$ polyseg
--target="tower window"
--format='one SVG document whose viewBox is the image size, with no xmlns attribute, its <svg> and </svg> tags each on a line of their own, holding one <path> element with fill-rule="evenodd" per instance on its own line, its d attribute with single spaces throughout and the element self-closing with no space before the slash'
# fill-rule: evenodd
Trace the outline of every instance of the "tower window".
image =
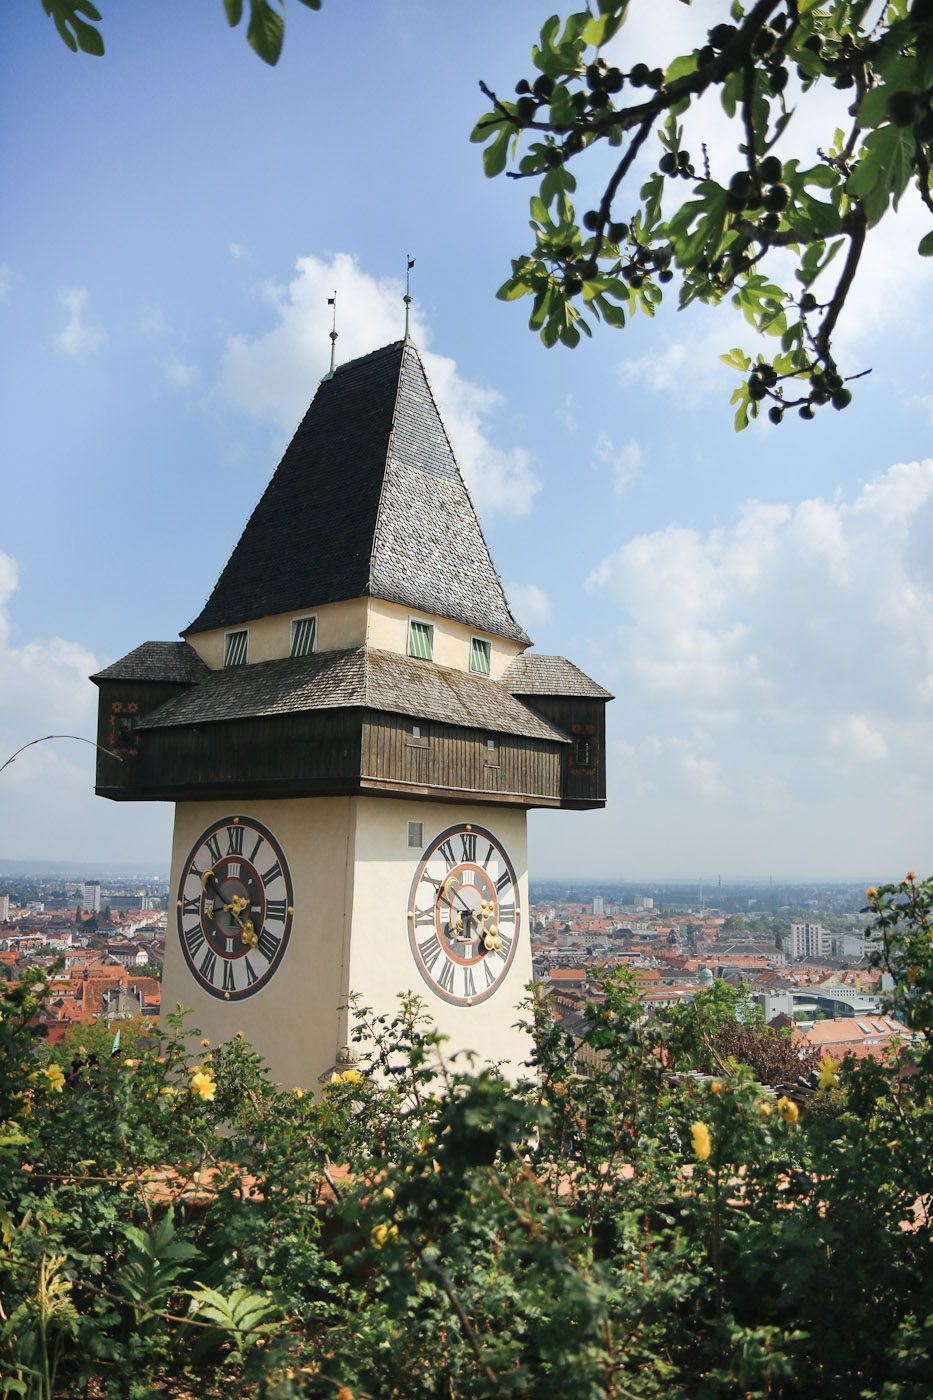
<svg viewBox="0 0 933 1400">
<path fill-rule="evenodd" d="M 407 843 L 409 848 L 421 850 L 424 844 L 423 835 L 423 822 L 409 821 L 407 825 L 408 829 L 408 841 Z"/>
<path fill-rule="evenodd" d="M 290 655 L 296 658 L 314 653 L 316 641 L 316 616 L 308 616 L 300 618 L 293 619 L 291 625 L 291 640 Z"/>
<path fill-rule="evenodd" d="M 224 667 L 246 664 L 248 654 L 248 629 L 226 633 L 224 640 Z"/>
<path fill-rule="evenodd" d="M 474 637 L 471 641 L 470 671 L 486 675 L 490 675 L 491 659 L 491 644 L 487 641 Z"/>
<path fill-rule="evenodd" d="M 589 767 L 592 763 L 592 748 L 590 739 L 583 737 L 576 737 L 574 741 L 574 754 L 575 762 L 578 767 Z"/>
<path fill-rule="evenodd" d="M 409 656 L 427 660 L 433 660 L 433 625 L 412 619 L 409 624 L 408 651 Z"/>
</svg>

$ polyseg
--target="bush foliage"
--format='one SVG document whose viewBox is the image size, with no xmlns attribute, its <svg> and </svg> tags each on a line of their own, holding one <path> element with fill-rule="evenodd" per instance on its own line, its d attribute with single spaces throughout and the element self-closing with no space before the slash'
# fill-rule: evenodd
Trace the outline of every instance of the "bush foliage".
<svg viewBox="0 0 933 1400">
<path fill-rule="evenodd" d="M 318 1096 L 272 1085 L 259 1056 L 239 1037 L 212 1049 L 176 1017 L 134 1053 L 59 1065 L 27 1028 L 44 987 L 38 970 L 4 994 L 0 1027 L 0 1393 L 4 1396 L 204 1396 L 437 1398 L 544 1397 L 692 1400 L 749 1397 L 927 1400 L 933 1324 L 933 1261 L 927 1212 L 933 1120 L 933 962 L 929 946 L 933 884 L 909 879 L 871 894 L 882 962 L 899 980 L 891 1005 L 916 1035 L 901 1060 L 822 1066 L 810 1096 L 766 1088 L 755 1078 L 788 1051 L 752 1022 L 736 1023 L 719 987 L 665 1023 L 641 1023 L 639 1002 L 624 979 L 609 978 L 587 1012 L 590 1072 L 579 1073 L 573 1043 L 538 996 L 528 1004 L 535 1048 L 525 1081 L 513 1086 L 496 1070 L 447 1060 L 417 998 L 404 998 L 391 1018 L 356 1009 L 364 1068 L 337 1075 Z"/>
</svg>

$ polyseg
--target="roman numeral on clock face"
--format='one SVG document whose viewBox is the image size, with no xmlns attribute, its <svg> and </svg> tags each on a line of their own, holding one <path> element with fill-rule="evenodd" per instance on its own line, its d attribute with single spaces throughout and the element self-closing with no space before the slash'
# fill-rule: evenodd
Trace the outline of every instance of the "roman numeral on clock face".
<svg viewBox="0 0 933 1400">
<path fill-rule="evenodd" d="M 270 831 L 246 815 L 218 819 L 200 835 L 183 864 L 176 900 L 176 925 L 181 951 L 194 981 L 208 994 L 227 1001 L 238 1000 L 261 991 L 280 967 L 290 939 L 293 919 L 293 884 L 284 851 Z M 247 941 L 253 928 L 257 931 L 256 956 Z M 214 872 L 203 886 L 201 870 Z M 269 898 L 270 885 L 276 897 Z"/>
<path fill-rule="evenodd" d="M 470 822 L 441 831 L 425 848 L 413 873 L 407 912 L 409 945 L 419 972 L 436 996 L 456 1006 L 471 1006 L 495 994 L 508 975 L 513 962 L 521 916 L 517 907 L 518 879 L 511 861 L 496 835 Z M 490 941 L 501 941 L 501 948 L 487 947 L 485 940 L 495 928 L 496 933 Z M 508 926 L 509 936 L 503 933 L 502 926 Z"/>
</svg>

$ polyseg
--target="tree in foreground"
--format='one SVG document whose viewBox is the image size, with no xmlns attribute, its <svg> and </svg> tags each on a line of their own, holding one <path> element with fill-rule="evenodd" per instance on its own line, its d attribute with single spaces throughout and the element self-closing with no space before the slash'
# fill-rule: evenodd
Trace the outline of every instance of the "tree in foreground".
<svg viewBox="0 0 933 1400">
<path fill-rule="evenodd" d="M 933 145 L 933 0 L 827 0 L 761 0 L 731 3 L 729 20 L 712 24 L 701 47 L 653 68 L 625 49 L 623 28 L 630 0 L 597 0 L 585 10 L 548 19 L 532 52 L 534 72 L 516 83 L 514 95 L 483 89 L 491 104 L 471 135 L 482 145 L 485 174 L 530 181 L 533 246 L 512 262 L 512 273 L 498 293 L 505 300 L 532 298 L 530 325 L 547 345 L 575 346 L 596 319 L 621 328 L 639 310 L 652 317 L 669 287 L 681 306 L 729 300 L 775 348 L 752 358 L 739 348 L 721 357 L 744 375 L 733 395 L 737 430 L 764 409 L 775 424 L 792 408 L 807 420 L 822 406 L 847 407 L 857 374 L 837 364 L 832 341 L 871 237 L 913 185 L 931 215 L 931 230 L 920 240 L 919 255 L 933 257 L 933 197 L 929 183 Z M 682 118 L 705 94 L 719 100 L 734 129 L 734 155 L 712 159 L 701 137 L 687 149 Z M 838 115 L 821 130 L 813 125 L 828 87 L 838 92 Z M 602 181 L 582 212 L 574 206 L 577 174 Z M 638 184 L 637 164 L 657 152 L 656 170 Z"/>
<path fill-rule="evenodd" d="M 754 1026 L 729 1031 L 729 991 L 718 987 L 667 1023 L 645 1022 L 626 979 L 609 979 L 586 1013 L 587 1074 L 580 1074 L 578 1047 L 539 998 L 528 1007 L 536 1048 L 526 1081 L 513 1087 L 495 1071 L 442 1062 L 442 1046 L 416 998 L 404 998 L 395 1017 L 356 1010 L 364 1068 L 335 1073 L 319 1097 L 271 1084 L 260 1059 L 239 1036 L 220 1048 L 185 1033 L 180 1016 L 134 1052 L 63 1067 L 27 1030 L 45 985 L 37 970 L 2 996 L 0 1029 L 0 1396 L 42 1400 L 81 1394 L 136 1400 L 196 1395 L 341 1400 L 550 1400 L 555 1393 L 576 1400 L 813 1400 L 927 1400 L 933 1323 L 933 1259 L 929 1207 L 933 1174 L 933 884 L 909 878 L 870 895 L 883 963 L 899 981 L 892 1005 L 916 1039 L 898 1058 L 858 1065 L 822 1060 L 809 1093 L 765 1086 L 748 1065 Z M 757 1053 L 774 1066 L 774 1049 L 762 1031 Z"/>
</svg>

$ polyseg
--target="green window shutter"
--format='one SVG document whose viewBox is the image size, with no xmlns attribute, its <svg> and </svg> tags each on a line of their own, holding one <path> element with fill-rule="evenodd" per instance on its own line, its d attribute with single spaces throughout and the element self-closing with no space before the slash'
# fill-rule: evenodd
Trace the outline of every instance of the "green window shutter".
<svg viewBox="0 0 933 1400">
<path fill-rule="evenodd" d="M 490 675 L 491 657 L 491 647 L 489 643 L 477 638 L 473 638 L 471 644 L 471 650 L 470 671 L 486 675 Z"/>
<path fill-rule="evenodd" d="M 316 617 L 310 617 L 297 620 L 292 624 L 291 657 L 299 657 L 311 654 L 314 650 L 316 631 Z"/>
<path fill-rule="evenodd" d="M 248 631 L 244 630 L 236 632 L 228 633 L 225 638 L 224 663 L 225 667 L 245 664 L 247 659 L 248 641 Z"/>
<path fill-rule="evenodd" d="M 409 627 L 409 639 L 408 652 L 410 656 L 433 661 L 433 627 L 429 624 L 411 620 Z"/>
</svg>

